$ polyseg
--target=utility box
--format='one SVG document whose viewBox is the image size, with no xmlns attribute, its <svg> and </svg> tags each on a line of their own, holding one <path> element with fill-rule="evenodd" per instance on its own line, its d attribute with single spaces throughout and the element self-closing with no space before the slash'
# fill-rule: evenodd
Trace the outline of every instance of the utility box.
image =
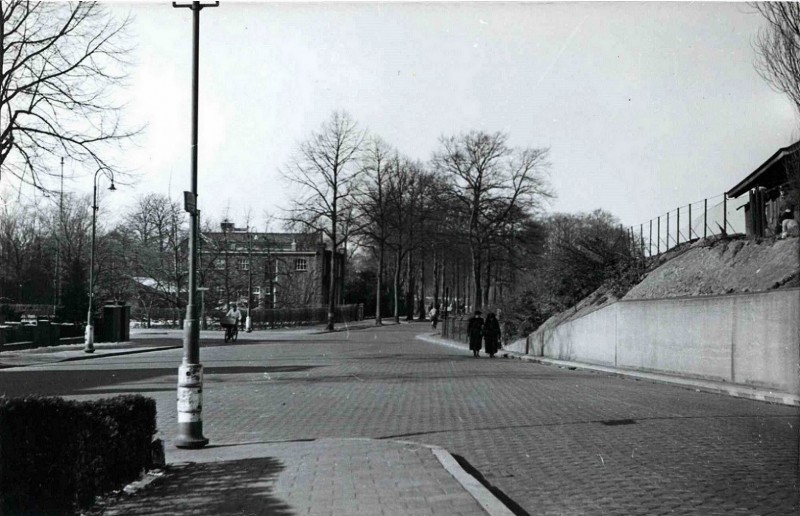
<svg viewBox="0 0 800 516">
<path fill-rule="evenodd" d="M 99 336 L 98 342 L 124 342 L 129 340 L 130 311 L 130 307 L 121 303 L 116 305 L 105 305 L 103 308 L 103 313 L 102 330 Z"/>
<path fill-rule="evenodd" d="M 34 347 L 46 347 L 58 345 L 59 341 L 59 328 L 55 326 L 51 325 L 50 321 L 44 319 L 37 321 L 37 324 L 33 328 L 33 335 Z"/>
</svg>

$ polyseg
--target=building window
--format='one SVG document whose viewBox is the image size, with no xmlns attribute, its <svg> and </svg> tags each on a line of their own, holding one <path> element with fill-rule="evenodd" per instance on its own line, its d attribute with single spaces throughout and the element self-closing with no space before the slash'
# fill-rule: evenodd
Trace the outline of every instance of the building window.
<svg viewBox="0 0 800 516">
<path fill-rule="evenodd" d="M 216 289 L 217 296 L 222 299 L 225 295 L 225 290 L 223 286 L 217 286 Z"/>
<path fill-rule="evenodd" d="M 262 292 L 260 286 L 256 286 L 254 287 L 253 288 L 253 295 L 256 296 L 260 296 Z"/>
<path fill-rule="evenodd" d="M 225 268 L 225 260 L 223 259 L 219 259 L 219 258 L 214 260 L 214 265 L 215 269 L 220 270 L 224 270 Z"/>
<path fill-rule="evenodd" d="M 249 260 L 246 258 L 238 258 L 237 261 L 237 269 L 242 270 L 248 270 L 249 268 Z"/>
<path fill-rule="evenodd" d="M 305 258 L 297 258 L 295 261 L 295 270 L 298 271 L 306 271 L 307 269 L 307 262 Z"/>
</svg>

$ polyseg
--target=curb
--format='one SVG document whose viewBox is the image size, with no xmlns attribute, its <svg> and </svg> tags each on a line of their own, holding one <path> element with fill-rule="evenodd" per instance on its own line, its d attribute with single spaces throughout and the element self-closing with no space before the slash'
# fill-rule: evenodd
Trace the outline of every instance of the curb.
<svg viewBox="0 0 800 516">
<path fill-rule="evenodd" d="M 563 368 L 585 370 L 610 374 L 625 378 L 632 378 L 696 390 L 694 391 L 721 394 L 764 402 L 780 404 L 791 406 L 800 406 L 800 396 L 782 392 L 777 392 L 735 384 L 727 384 L 705 380 L 687 378 L 660 373 L 650 373 L 576 362 L 564 361 L 543 357 L 527 355 L 517 352 L 501 349 L 497 355 L 505 358 L 514 359 Z M 430 334 L 420 334 L 415 338 L 428 342 L 463 350 L 467 349 L 465 344 L 460 344 L 454 341 Z"/>
<path fill-rule="evenodd" d="M 181 348 L 183 346 L 163 346 L 161 347 L 153 347 L 137 349 L 129 349 L 117 351 L 110 351 L 106 353 L 98 354 L 94 353 L 74 356 L 51 361 L 43 361 L 21 364 L 5 365 L 0 362 L 0 369 L 4 370 L 8 369 L 57 364 L 67 362 L 87 360 L 110 357 L 161 351 Z"/>
<path fill-rule="evenodd" d="M 168 350 L 181 348 L 183 346 L 164 346 L 160 347 L 151 347 L 139 349 L 131 349 L 114 352 L 110 352 L 101 354 L 87 353 L 85 355 L 72 357 L 68 357 L 54 363 L 63 362 L 86 360 L 97 358 L 102 358 L 114 356 L 119 356 L 151 352 Z"/>
<path fill-rule="evenodd" d="M 362 438 L 345 438 L 341 440 L 351 440 L 356 441 L 360 440 L 390 442 L 423 447 L 429 449 L 448 473 L 473 497 L 490 516 L 514 516 L 513 512 L 475 477 L 467 472 L 447 450 L 439 446 L 426 444 L 419 442 L 405 440 Z"/>
<path fill-rule="evenodd" d="M 466 472 L 451 454 L 443 448 L 436 446 L 428 446 L 441 464 L 453 477 L 481 506 L 490 516 L 514 516 L 514 513 L 473 476 Z"/>
<path fill-rule="evenodd" d="M 364 438 L 344 438 L 340 439 L 356 441 L 360 440 L 390 442 L 423 447 L 429 449 L 434 455 L 442 466 L 479 504 L 491 516 L 515 516 L 512 511 L 473 475 L 469 474 L 447 450 L 439 446 L 404 440 Z"/>
</svg>

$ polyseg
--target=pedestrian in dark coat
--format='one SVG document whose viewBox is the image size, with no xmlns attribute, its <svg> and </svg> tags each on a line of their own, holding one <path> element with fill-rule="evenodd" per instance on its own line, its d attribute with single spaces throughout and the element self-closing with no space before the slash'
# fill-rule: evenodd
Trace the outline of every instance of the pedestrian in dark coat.
<svg viewBox="0 0 800 516">
<path fill-rule="evenodd" d="M 476 311 L 473 317 L 469 319 L 468 324 L 467 331 L 469 339 L 470 350 L 473 350 L 473 357 L 478 357 L 481 349 L 483 332 L 484 321 L 481 315 L 481 311 Z"/>
<path fill-rule="evenodd" d="M 498 343 L 501 335 L 501 331 L 498 319 L 497 318 L 494 313 L 489 313 L 485 322 L 483 330 L 484 341 L 485 343 L 485 352 L 492 358 L 498 350 Z"/>
</svg>

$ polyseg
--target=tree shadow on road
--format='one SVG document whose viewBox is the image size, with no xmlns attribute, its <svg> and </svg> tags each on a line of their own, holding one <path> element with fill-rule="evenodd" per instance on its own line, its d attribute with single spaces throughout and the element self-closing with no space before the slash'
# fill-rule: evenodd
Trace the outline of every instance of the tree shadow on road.
<svg viewBox="0 0 800 516">
<path fill-rule="evenodd" d="M 145 488 L 131 495 L 121 494 L 101 501 L 90 514 L 107 516 L 118 515 L 144 516 L 155 515 L 183 515 L 218 516 L 252 514 L 271 516 L 289 516 L 295 514 L 289 505 L 277 498 L 273 492 L 278 475 L 285 467 L 280 460 L 268 457 L 209 463 L 189 463 L 168 466 L 165 475 Z"/>
<path fill-rule="evenodd" d="M 65 396 L 69 395 L 96 394 L 111 391 L 118 393 L 127 392 L 156 392 L 162 390 L 174 390 L 178 372 L 176 367 L 164 368 L 152 368 L 122 369 L 101 369 L 47 370 L 22 368 L 4 371 L 0 375 L 0 394 L 12 397 L 32 394 Z M 205 380 L 213 382 L 216 376 L 223 375 L 303 372 L 318 366 L 294 365 L 281 366 L 225 366 L 204 368 Z M 115 389 L 114 386 L 132 384 L 124 389 Z M 135 385 L 146 381 L 146 385 Z M 96 389 L 100 387 L 107 389 Z"/>
</svg>

